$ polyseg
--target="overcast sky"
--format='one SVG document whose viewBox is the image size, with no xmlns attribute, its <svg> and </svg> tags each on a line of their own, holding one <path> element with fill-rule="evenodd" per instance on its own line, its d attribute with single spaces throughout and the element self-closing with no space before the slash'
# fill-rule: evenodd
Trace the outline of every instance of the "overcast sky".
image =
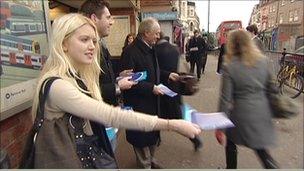
<svg viewBox="0 0 304 171">
<path fill-rule="evenodd" d="M 257 0 L 228 0 L 224 1 L 218 0 L 210 0 L 210 20 L 209 31 L 211 32 L 215 32 L 220 23 L 225 20 L 241 20 L 242 22 L 243 27 L 246 27 L 248 25 L 251 13 L 254 6 L 254 5 L 259 3 L 259 1 Z M 208 16 L 208 0 L 190 0 L 196 3 L 196 11 L 200 19 L 200 29 L 204 28 L 206 32 L 207 30 Z"/>
</svg>

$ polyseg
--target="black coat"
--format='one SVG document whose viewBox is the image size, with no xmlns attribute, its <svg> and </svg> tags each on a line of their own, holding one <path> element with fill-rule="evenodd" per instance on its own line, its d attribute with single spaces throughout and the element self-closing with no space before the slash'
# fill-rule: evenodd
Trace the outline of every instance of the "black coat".
<svg viewBox="0 0 304 171">
<path fill-rule="evenodd" d="M 104 72 L 101 72 L 99 80 L 103 101 L 107 103 L 108 104 L 116 106 L 118 105 L 116 93 L 115 88 L 115 84 L 116 80 L 112 65 L 111 60 L 110 61 L 111 56 L 108 50 L 108 49 L 103 46 L 101 46 L 102 55 L 101 56 L 100 66 L 103 71 Z"/>
<path fill-rule="evenodd" d="M 160 40 L 155 47 L 159 64 L 159 68 L 162 70 L 170 72 L 178 72 L 178 66 L 180 54 L 177 46 L 175 46 L 164 40 Z M 182 96 L 178 95 L 174 97 L 165 96 L 161 96 L 160 100 L 161 116 L 162 118 L 173 119 L 181 119 L 182 115 L 180 107 L 181 103 L 181 97 Z M 166 80 L 161 80 L 161 82 L 175 92 L 178 92 L 178 84 L 175 82 L 169 82 Z"/>
<path fill-rule="evenodd" d="M 117 99 L 115 92 L 115 78 L 113 70 L 111 61 L 110 60 L 110 54 L 108 50 L 108 49 L 103 46 L 101 46 L 102 53 L 100 61 L 100 67 L 102 68 L 103 72 L 100 73 L 99 81 L 102 95 L 103 101 L 111 105 L 118 106 Z M 114 154 L 107 134 L 104 125 L 96 122 L 90 121 L 93 133 L 98 136 L 99 140 L 99 145 L 109 154 L 114 158 Z"/>
<path fill-rule="evenodd" d="M 124 102 L 125 106 L 131 106 L 135 112 L 136 111 L 146 113 L 152 115 L 159 115 L 160 111 L 159 102 L 159 97 L 153 94 L 153 89 L 154 85 L 158 85 L 160 82 L 160 75 L 168 79 L 169 74 L 165 72 L 160 72 L 156 56 L 155 51 L 146 45 L 141 39 L 142 38 L 137 37 L 132 44 L 127 47 L 124 51 L 122 55 L 120 63 L 121 65 L 121 71 L 128 69 L 133 69 L 134 72 L 147 71 L 147 80 L 139 82 L 130 89 L 123 92 Z M 127 141 L 133 145 L 133 146 L 141 148 L 144 147 L 158 144 L 159 140 L 159 131 L 145 132 L 139 131 L 135 131 L 127 130 L 126 133 Z"/>
<path fill-rule="evenodd" d="M 190 60 L 191 58 L 193 59 L 198 58 L 202 58 L 202 56 L 206 56 L 207 50 L 207 45 L 204 39 L 200 36 L 197 37 L 197 38 L 193 36 L 190 40 L 189 43 L 188 47 L 190 54 Z M 198 51 L 190 51 L 191 48 L 193 48 L 196 47 L 198 48 Z"/>
</svg>

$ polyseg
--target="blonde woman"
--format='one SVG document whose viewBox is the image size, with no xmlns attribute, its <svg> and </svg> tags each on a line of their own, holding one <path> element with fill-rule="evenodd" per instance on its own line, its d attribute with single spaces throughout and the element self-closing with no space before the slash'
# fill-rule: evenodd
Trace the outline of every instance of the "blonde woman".
<svg viewBox="0 0 304 171">
<path fill-rule="evenodd" d="M 268 71 L 266 59 L 251 39 L 249 33 L 243 30 L 237 30 L 229 32 L 227 43 L 224 70 L 223 74 L 219 110 L 225 112 L 235 125 L 235 127 L 225 130 L 226 138 L 219 130 L 216 133 L 219 142 L 226 145 L 226 163 L 228 169 L 235 169 L 237 166 L 237 150 L 236 145 L 243 145 L 254 150 L 262 162 L 265 169 L 266 168 L 278 168 L 276 163 L 267 151 L 268 148 L 275 143 L 275 133 L 272 122 L 271 110 L 268 101 L 265 90 L 271 75 Z"/>
<path fill-rule="evenodd" d="M 50 51 L 50 55 L 41 73 L 38 83 L 36 94 L 34 98 L 33 109 L 33 114 L 36 115 L 37 106 L 39 102 L 38 94 L 43 81 L 51 77 L 61 77 L 52 83 L 49 93 L 46 99 L 45 110 L 45 121 L 53 121 L 60 120 L 67 113 L 77 116 L 86 120 L 88 124 L 84 127 L 84 131 L 88 136 L 93 134 L 90 124 L 93 121 L 109 126 L 145 131 L 160 130 L 173 130 L 185 136 L 193 138 L 201 132 L 198 126 L 182 120 L 167 120 L 161 119 L 155 116 L 146 115 L 142 113 L 121 110 L 120 108 L 115 108 L 103 102 L 100 93 L 98 82 L 100 70 L 98 63 L 97 54 L 99 54 L 98 35 L 96 27 L 91 20 L 79 14 L 67 14 L 55 20 L 53 24 L 53 31 Z M 46 168 L 65 168 L 64 161 L 67 159 L 57 157 L 55 161 L 48 160 L 43 154 L 38 156 L 40 165 Z M 79 81 L 87 87 L 87 91 L 79 86 Z M 38 134 L 36 139 L 45 140 Z M 108 140 L 103 139 L 106 144 Z M 43 149 L 47 152 L 49 148 Z M 89 94 L 91 97 L 87 96 L 85 93 Z M 56 163 L 51 166 L 52 162 Z M 51 154 L 55 156 L 58 154 Z"/>
</svg>

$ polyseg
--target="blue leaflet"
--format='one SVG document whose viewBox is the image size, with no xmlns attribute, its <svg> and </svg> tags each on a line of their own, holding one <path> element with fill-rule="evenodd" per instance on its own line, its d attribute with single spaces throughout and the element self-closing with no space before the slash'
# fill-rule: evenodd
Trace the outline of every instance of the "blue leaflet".
<svg viewBox="0 0 304 171">
<path fill-rule="evenodd" d="M 144 80 L 148 79 L 147 78 L 147 71 L 144 71 L 140 72 L 132 73 L 131 75 L 125 76 L 120 76 L 116 78 L 116 81 L 118 81 L 126 77 L 132 76 L 131 77 L 130 81 L 131 80 L 137 82 Z"/>
<path fill-rule="evenodd" d="M 118 129 L 117 128 L 109 127 L 107 129 L 106 127 L 106 132 L 110 141 L 111 141 L 116 138 L 116 133 L 117 135 Z"/>
<path fill-rule="evenodd" d="M 147 76 L 147 71 L 142 71 L 144 72 L 137 72 L 131 75 L 132 76 L 131 80 L 136 82 L 144 80 L 146 80 Z"/>
<path fill-rule="evenodd" d="M 233 127 L 235 126 L 231 121 L 226 115 L 226 114 L 222 112 L 214 113 L 202 113 L 197 111 L 187 104 L 183 104 L 181 107 L 184 121 L 185 120 L 194 123 L 200 126 L 201 129 L 206 130 L 222 129 L 227 128 Z"/>
</svg>

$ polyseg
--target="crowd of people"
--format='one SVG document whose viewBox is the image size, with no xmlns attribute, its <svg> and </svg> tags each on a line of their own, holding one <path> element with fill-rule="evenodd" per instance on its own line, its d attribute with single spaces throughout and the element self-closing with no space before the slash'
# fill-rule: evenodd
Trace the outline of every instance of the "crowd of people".
<svg viewBox="0 0 304 171">
<path fill-rule="evenodd" d="M 155 152 L 160 142 L 160 131 L 175 131 L 190 139 L 196 150 L 202 146 L 202 142 L 199 137 L 201 130 L 198 125 L 183 120 L 180 107 L 182 103 L 181 94 L 172 98 L 164 95 L 163 91 L 158 85 L 162 83 L 174 91 L 178 92 L 179 77 L 178 68 L 180 53 L 177 47 L 170 43 L 169 37 L 161 34 L 161 29 L 157 20 L 153 18 L 146 18 L 140 23 L 137 35 L 131 34 L 127 35 L 121 54 L 119 80 L 115 77 L 109 51 L 102 39 L 110 34 L 110 28 L 113 22 L 107 1 L 86 0 L 81 7 L 79 13 L 67 14 L 55 20 L 52 26 L 53 36 L 51 42 L 50 54 L 39 78 L 33 104 L 33 117 L 35 117 L 42 102 L 39 93 L 48 79 L 58 77 L 51 85 L 45 101 L 43 124 L 55 124 L 67 116 L 75 116 L 85 120 L 84 131 L 86 135 L 97 135 L 98 145 L 109 155 L 115 159 L 113 149 L 104 129 L 109 126 L 126 129 L 126 140 L 132 145 L 137 161 L 138 167 L 148 169 L 162 168 L 155 157 Z M 237 168 L 237 145 L 242 145 L 254 150 L 261 160 L 265 168 L 278 168 L 277 164 L 267 150 L 275 141 L 275 133 L 271 119 L 271 111 L 264 91 L 271 76 L 267 69 L 267 64 L 261 48 L 257 44 L 256 30 L 254 26 L 246 28 L 254 34 L 241 30 L 231 31 L 228 35 L 226 43 L 222 45 L 217 73 L 222 74 L 222 80 L 219 111 L 225 112 L 236 127 L 216 131 L 216 137 L 220 143 L 224 145 L 226 150 L 226 162 L 227 168 Z M 195 65 L 197 68 L 196 74 L 198 81 L 204 72 L 207 58 L 208 44 L 196 29 L 187 46 L 191 66 L 190 73 L 194 73 Z M 73 168 L 84 167 L 81 157 L 79 166 L 67 164 L 68 159 L 54 151 L 55 147 L 44 149 L 44 153 L 36 153 L 35 160 L 35 168 Z M 132 81 L 130 74 L 146 70 L 147 78 L 142 81 Z M 48 145 L 40 131 L 37 135 L 36 140 L 43 144 Z M 130 106 L 133 110 L 123 110 L 120 106 Z M 51 154 L 57 156 L 54 161 L 46 157 Z M 42 125 L 41 129 L 46 129 Z"/>
</svg>

